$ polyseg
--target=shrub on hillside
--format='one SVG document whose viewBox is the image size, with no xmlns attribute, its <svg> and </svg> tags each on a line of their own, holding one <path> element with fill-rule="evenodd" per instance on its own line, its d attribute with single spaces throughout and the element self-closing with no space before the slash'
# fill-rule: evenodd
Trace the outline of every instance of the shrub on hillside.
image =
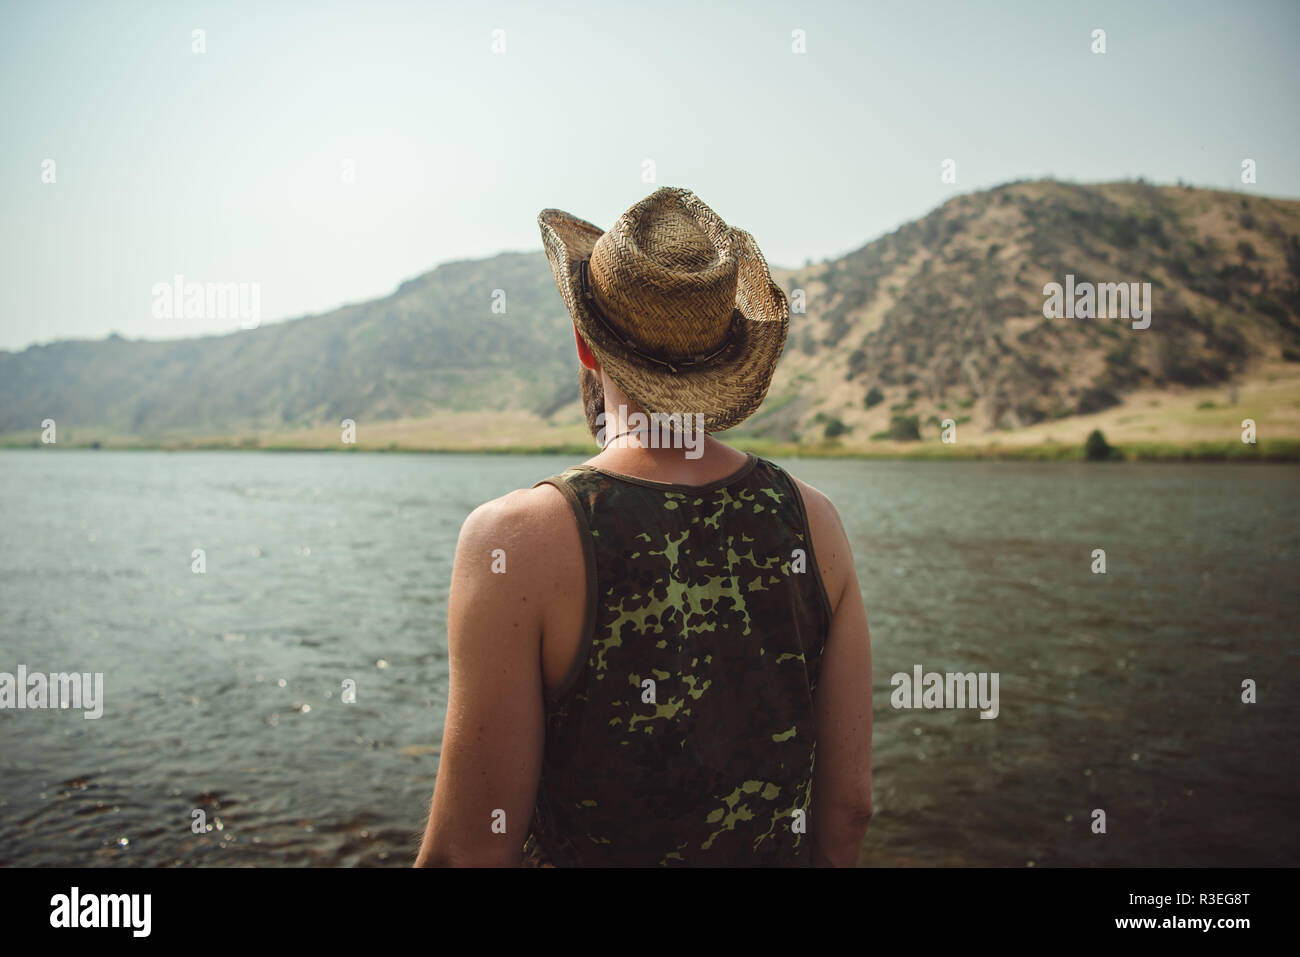
<svg viewBox="0 0 1300 957">
<path fill-rule="evenodd" d="M 1079 398 L 1076 408 L 1076 414 L 1082 415 L 1094 413 L 1119 404 L 1120 400 L 1114 393 L 1104 388 L 1093 387 L 1085 390 Z"/>
<path fill-rule="evenodd" d="M 891 418 L 890 431 L 890 437 L 896 441 L 920 441 L 919 415 L 896 415 Z"/>
<path fill-rule="evenodd" d="M 1115 449 L 1109 444 L 1100 430 L 1093 430 L 1086 439 L 1084 448 L 1085 458 L 1089 461 L 1104 461 L 1114 457 Z"/>
<path fill-rule="evenodd" d="M 851 380 L 866 371 L 867 365 L 867 354 L 860 348 L 855 350 L 850 354 L 848 362 L 848 368 L 846 379 Z"/>
</svg>

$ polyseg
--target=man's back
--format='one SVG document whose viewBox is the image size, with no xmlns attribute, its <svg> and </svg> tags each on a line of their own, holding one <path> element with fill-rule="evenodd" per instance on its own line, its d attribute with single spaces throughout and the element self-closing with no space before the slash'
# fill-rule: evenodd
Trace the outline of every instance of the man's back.
<svg viewBox="0 0 1300 957">
<path fill-rule="evenodd" d="M 589 598 L 587 540 L 571 502 L 554 484 L 540 484 L 482 505 L 468 517 L 460 535 L 448 609 L 448 642 L 453 676 L 437 788 L 419 864 L 517 864 L 534 822 L 544 774 L 549 699 L 558 696 L 590 658 L 584 645 Z M 816 761 L 807 826 L 813 864 L 853 865 L 871 812 L 870 744 L 871 726 L 870 650 L 867 623 L 848 542 L 834 508 L 825 496 L 795 478 L 810 532 L 806 581 L 821 580 L 832 616 L 813 702 L 816 730 Z M 710 438 L 704 458 L 694 462 L 662 450 L 612 449 L 585 463 L 648 481 L 726 479 L 746 457 Z M 624 694 L 639 704 L 642 695 L 629 685 Z"/>
<path fill-rule="evenodd" d="M 657 482 L 691 486 L 680 501 L 663 494 L 638 497 L 632 510 L 589 495 L 585 507 L 566 480 L 511 493 L 474 510 L 461 529 L 448 604 L 449 698 L 437 784 L 418 864 L 516 864 L 535 821 L 542 839 L 531 842 L 575 863 L 577 842 L 619 844 L 635 861 L 673 862 L 678 843 L 697 861 L 718 847 L 717 860 L 854 864 L 870 812 L 871 663 L 867 623 L 847 538 L 832 505 L 818 492 L 762 462 L 770 488 L 756 492 L 745 525 L 711 528 L 700 513 L 676 512 L 700 487 L 738 476 L 747 457 L 712 438 L 752 416 L 768 392 L 789 328 L 790 307 L 751 234 L 728 224 L 688 189 L 664 186 L 628 209 L 608 231 L 557 208 L 537 216 L 548 264 L 573 325 L 583 412 L 601 452 L 586 463 L 623 476 L 614 480 L 645 489 Z M 632 779 L 591 796 L 591 781 L 611 759 Z M 767 829 L 736 838 L 738 825 L 771 811 Z M 673 843 L 634 815 L 664 815 L 663 831 L 683 831 Z M 684 768 L 695 776 L 679 785 L 654 780 Z M 786 811 L 792 820 L 783 842 L 773 838 Z M 668 702 L 655 687 L 646 680 L 669 682 Z M 716 655 L 707 647 L 723 624 Z"/>
<path fill-rule="evenodd" d="M 815 690 L 832 612 L 815 561 L 800 495 L 792 478 L 772 463 L 750 455 L 737 472 L 705 485 L 664 483 L 581 465 L 545 481 L 566 495 L 581 535 L 587 579 L 583 635 L 566 677 L 547 694 L 545 759 L 526 862 L 599 865 L 807 864 L 812 859 L 808 828 L 816 739 Z"/>
<path fill-rule="evenodd" d="M 588 545 L 571 501 L 554 485 L 538 484 L 476 507 L 461 529 L 447 610 L 447 641 L 452 677 L 437 788 L 417 865 L 517 865 L 534 825 L 546 758 L 548 707 L 589 660 L 584 643 L 590 595 Z M 832 613 L 814 696 L 816 759 L 807 828 L 813 865 L 853 866 L 871 814 L 871 654 L 866 615 L 847 538 L 829 498 L 796 479 L 811 536 L 806 581 L 819 574 Z M 586 463 L 645 479 L 726 479 L 746 457 L 710 438 L 704 458 L 690 463 L 663 450 L 609 450 Z M 629 685 L 623 697 L 640 703 L 641 695 Z M 540 859 L 530 845 L 528 862 Z"/>
</svg>

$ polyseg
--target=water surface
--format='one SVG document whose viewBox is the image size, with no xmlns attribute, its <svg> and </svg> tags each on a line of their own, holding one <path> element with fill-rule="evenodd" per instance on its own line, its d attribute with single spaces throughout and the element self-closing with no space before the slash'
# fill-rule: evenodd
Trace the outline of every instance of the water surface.
<svg viewBox="0 0 1300 957">
<path fill-rule="evenodd" d="M 0 668 L 105 673 L 105 716 L 92 722 L 71 711 L 0 711 L 0 864 L 144 865 L 410 865 L 436 775 L 446 689 L 445 603 L 456 536 L 466 514 L 480 502 L 559 471 L 573 459 L 531 456 L 96 451 L 41 449 L 0 452 Z M 876 817 L 861 857 L 865 864 L 1087 865 L 1297 864 L 1296 635 L 1300 547 L 1295 505 L 1300 469 L 1284 466 L 780 461 L 836 501 L 855 551 L 874 644 Z M 891 674 L 924 670 L 999 673 L 1000 717 L 981 721 L 975 711 L 897 711 L 890 706 Z M 1257 682 L 1258 704 L 1241 703 L 1242 680 Z M 212 831 L 192 832 L 193 810 L 202 808 Z M 342 681 L 356 681 L 356 703 L 340 702 Z M 1107 574 L 1091 572 L 1096 548 L 1106 549 Z M 1106 811 L 1106 834 L 1091 832 L 1094 809 Z M 205 550 L 206 574 L 192 573 L 193 549 Z"/>
</svg>

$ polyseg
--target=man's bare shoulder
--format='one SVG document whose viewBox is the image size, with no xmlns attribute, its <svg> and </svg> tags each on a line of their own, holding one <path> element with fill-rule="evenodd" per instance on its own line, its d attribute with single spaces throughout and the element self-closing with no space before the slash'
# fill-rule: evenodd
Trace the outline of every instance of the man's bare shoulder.
<svg viewBox="0 0 1300 957">
<path fill-rule="evenodd" d="M 832 610 L 838 609 L 840 597 L 848 582 L 856 579 L 851 551 L 841 519 L 833 503 L 827 495 L 799 478 L 792 476 L 802 496 L 819 568 Z"/>
<path fill-rule="evenodd" d="M 818 489 L 795 476 L 792 476 L 801 493 L 809 520 L 815 527 L 822 526 L 831 529 L 841 529 L 842 525 L 839 514 L 830 498 Z"/>
<path fill-rule="evenodd" d="M 472 511 L 463 524 L 460 535 L 460 547 L 544 547 L 566 522 L 572 523 L 571 511 L 563 494 L 552 485 L 543 484 L 531 488 L 516 490 L 482 504 Z"/>
<path fill-rule="evenodd" d="M 581 625 L 581 599 L 585 597 L 583 544 L 575 517 L 564 494 L 553 485 L 546 484 L 514 491 L 478 506 L 463 523 L 457 547 L 455 573 L 470 603 L 481 609 L 493 609 L 483 614 L 506 613 L 513 628 L 536 626 L 539 634 L 553 629 L 563 633 L 568 621 L 576 616 L 575 630 Z M 508 647 L 531 653 L 526 645 L 515 643 Z"/>
</svg>

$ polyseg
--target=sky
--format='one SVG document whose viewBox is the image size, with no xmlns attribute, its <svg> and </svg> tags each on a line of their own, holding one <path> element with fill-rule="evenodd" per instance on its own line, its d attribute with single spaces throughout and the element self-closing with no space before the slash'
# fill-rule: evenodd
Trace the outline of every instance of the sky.
<svg viewBox="0 0 1300 957">
<path fill-rule="evenodd" d="M 1012 180 L 1047 176 L 1087 183 L 1135 178 L 1300 198 L 1300 134 L 1295 120 L 1300 81 L 1300 2 L 1001 2 L 500 3 L 492 2 L 18 2 L 0 0 L 0 350 L 62 339 L 178 338 L 236 330 L 242 318 L 160 311 L 158 286 L 175 282 L 256 284 L 263 324 L 383 296 L 442 262 L 541 248 L 536 213 L 555 206 L 607 228 L 627 207 L 660 186 L 687 186 L 731 224 L 752 232 L 771 264 L 787 266 L 842 255 L 959 195 Z M 1254 159 L 1257 182 L 1241 183 L 1242 159 Z M 942 163 L 955 162 L 955 182 L 943 182 Z M 1097 29 L 1105 30 L 1105 53 L 1093 52 Z"/>
</svg>

